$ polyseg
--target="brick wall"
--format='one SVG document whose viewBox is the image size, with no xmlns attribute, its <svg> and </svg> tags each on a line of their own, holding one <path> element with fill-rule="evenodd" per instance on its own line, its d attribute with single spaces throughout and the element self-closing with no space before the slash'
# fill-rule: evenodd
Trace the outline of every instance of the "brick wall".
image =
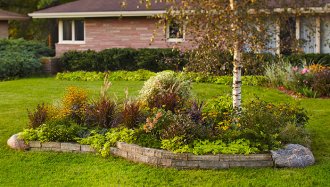
<svg viewBox="0 0 330 187">
<path fill-rule="evenodd" d="M 157 28 L 157 20 L 155 19 L 143 17 L 131 17 L 129 18 L 93 18 L 85 19 L 85 44 L 56 44 L 56 56 L 61 56 L 65 52 L 69 50 L 86 50 L 90 49 L 98 51 L 109 48 L 168 48 L 174 45 L 178 45 L 178 47 L 187 47 L 189 43 L 185 42 L 181 44 L 170 43 L 166 41 L 165 32 L 163 26 Z M 154 30 L 157 30 L 157 34 L 155 36 L 154 42 L 150 43 L 150 39 L 152 38 Z"/>
<path fill-rule="evenodd" d="M 8 21 L 0 21 L 0 38 L 8 38 Z"/>
</svg>

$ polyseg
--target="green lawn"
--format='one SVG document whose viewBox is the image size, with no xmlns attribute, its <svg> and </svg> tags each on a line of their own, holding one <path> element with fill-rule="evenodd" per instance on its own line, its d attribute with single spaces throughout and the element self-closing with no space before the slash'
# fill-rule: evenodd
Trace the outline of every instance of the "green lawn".
<svg viewBox="0 0 330 187">
<path fill-rule="evenodd" d="M 102 82 L 79 82 L 57 81 L 52 78 L 33 78 L 12 81 L 0 82 L 0 186 L 330 186 L 330 99 L 302 99 L 298 101 L 309 111 L 311 118 L 308 129 L 312 135 L 312 148 L 317 161 L 316 165 L 303 169 L 275 169 L 271 168 L 255 169 L 246 169 L 242 168 L 225 170 L 182 170 L 158 168 L 141 164 L 136 164 L 117 158 L 109 158 L 105 159 L 93 154 L 78 154 L 43 152 L 23 152 L 11 150 L 7 147 L 6 142 L 11 135 L 21 131 L 27 124 L 27 109 L 32 109 L 39 103 L 43 102 L 50 103 L 57 102 L 64 93 L 66 87 L 72 85 L 78 86 L 88 89 L 91 96 L 97 95 Z M 255 95 L 265 100 L 276 102 L 289 102 L 295 100 L 273 89 L 257 87 L 243 87 L 243 99 L 247 100 Z M 219 94 L 230 94 L 230 87 L 210 84 L 193 84 L 194 95 L 200 99 L 206 99 Z M 136 95 L 144 82 L 136 82 L 114 81 L 111 91 L 119 99 L 124 97 L 124 89 L 128 88 L 130 95 Z"/>
</svg>

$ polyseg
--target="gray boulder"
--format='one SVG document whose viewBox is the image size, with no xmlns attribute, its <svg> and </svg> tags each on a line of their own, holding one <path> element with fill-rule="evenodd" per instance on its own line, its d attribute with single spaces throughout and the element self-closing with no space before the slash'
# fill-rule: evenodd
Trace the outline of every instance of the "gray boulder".
<svg viewBox="0 0 330 187">
<path fill-rule="evenodd" d="M 297 144 L 287 144 L 284 149 L 282 149 L 275 151 L 271 151 L 272 157 L 276 166 L 279 167 L 287 167 L 291 168 L 304 167 L 315 164 L 315 159 L 311 151 L 307 148 L 301 145 Z"/>
<path fill-rule="evenodd" d="M 7 142 L 7 145 L 13 149 L 20 150 L 24 150 L 29 149 L 29 145 L 27 145 L 24 141 L 24 140 L 19 139 L 19 134 L 15 134 L 9 138 Z"/>
</svg>

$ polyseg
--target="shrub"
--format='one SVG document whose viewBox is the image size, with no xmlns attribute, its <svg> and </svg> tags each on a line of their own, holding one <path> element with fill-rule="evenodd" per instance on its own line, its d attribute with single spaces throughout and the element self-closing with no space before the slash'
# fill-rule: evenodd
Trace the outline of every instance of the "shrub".
<svg viewBox="0 0 330 187">
<path fill-rule="evenodd" d="M 48 107 L 43 103 L 40 105 L 38 104 L 36 109 L 32 112 L 28 111 L 29 124 L 29 128 L 33 128 L 34 129 L 45 123 L 48 118 Z"/>
<path fill-rule="evenodd" d="M 241 117 L 239 120 L 239 124 L 241 132 L 241 137 L 242 137 L 260 145 L 256 146 L 261 150 L 267 151 L 281 147 L 281 140 L 279 134 L 284 127 L 289 123 L 295 124 L 297 126 L 303 127 L 307 123 L 308 119 L 306 112 L 301 108 L 294 105 L 286 104 L 282 104 L 276 105 L 263 101 L 257 99 L 257 100 L 252 101 L 244 106 Z"/>
<path fill-rule="evenodd" d="M 147 133 L 142 129 L 137 131 L 136 136 L 137 137 L 135 143 L 141 146 L 153 148 L 161 148 L 161 140 L 156 135 L 151 133 Z"/>
<path fill-rule="evenodd" d="M 147 81 L 145 83 L 143 87 L 140 91 L 140 99 L 147 104 L 150 108 L 157 107 L 163 107 L 172 111 L 176 108 L 183 105 L 189 98 L 191 94 L 190 92 L 191 88 L 190 82 L 176 76 L 175 72 L 159 72 L 156 76 L 152 77 Z"/>
<path fill-rule="evenodd" d="M 130 71 L 138 69 L 136 64 L 135 62 L 135 58 L 138 53 L 138 51 L 134 49 L 126 48 L 121 49 L 117 48 L 114 48 L 110 49 L 106 49 L 102 51 L 97 54 L 97 58 L 99 63 L 98 71 L 105 71 L 128 70 Z"/>
<path fill-rule="evenodd" d="M 54 56 L 55 53 L 53 49 L 51 49 L 44 44 L 37 41 L 29 41 L 22 39 L 0 39 L 0 49 L 1 53 L 5 51 L 7 52 L 11 51 L 12 52 L 18 51 L 21 53 L 33 53 L 31 54 L 38 58 L 45 56 L 49 57 L 50 56 Z"/>
<path fill-rule="evenodd" d="M 88 71 L 102 71 L 104 70 L 100 68 L 98 59 L 97 58 L 97 54 L 96 52 L 91 50 L 86 50 L 88 51 L 71 51 L 64 53 L 62 57 L 60 58 L 60 62 L 62 66 L 65 71 L 81 71 L 79 70 Z"/>
<path fill-rule="evenodd" d="M 204 50 L 204 53 L 194 52 L 196 51 L 190 51 L 192 52 L 186 54 L 186 58 L 188 59 L 188 63 L 185 65 L 184 69 L 189 72 L 198 72 L 211 75 L 228 75 L 232 74 L 232 65 L 233 57 L 230 53 L 226 52 L 216 51 L 212 51 Z"/>
<path fill-rule="evenodd" d="M 169 122 L 167 126 L 165 126 L 161 132 L 161 138 L 164 139 L 171 139 L 175 137 L 181 137 L 184 144 L 189 144 L 193 142 L 194 140 L 207 138 L 206 128 L 201 125 L 196 123 L 192 121 L 190 117 L 184 114 L 173 114 L 172 116 L 168 115 L 165 117 L 169 118 Z"/>
<path fill-rule="evenodd" d="M 268 53 L 245 53 L 243 56 L 242 67 L 243 65 L 242 74 L 245 75 L 263 75 L 265 69 L 265 65 L 266 66 L 271 63 L 277 59 L 277 57 L 272 54 Z"/>
<path fill-rule="evenodd" d="M 166 111 L 162 109 L 158 109 L 153 111 L 153 115 L 147 118 L 146 122 L 143 126 L 144 133 L 150 135 L 146 136 L 141 136 L 147 139 L 152 138 L 159 140 L 155 142 L 160 142 L 164 139 L 170 140 L 176 137 L 180 137 L 180 139 L 184 145 L 190 144 L 196 139 L 201 139 L 206 138 L 207 134 L 206 132 L 208 129 L 202 125 L 194 122 L 190 117 L 185 114 L 175 114 L 170 111 Z"/>
<path fill-rule="evenodd" d="M 108 97 L 107 94 L 108 89 L 112 86 L 111 82 L 108 80 L 108 76 L 106 75 L 104 79 L 103 85 L 101 87 L 100 95 L 99 99 L 93 102 L 89 106 L 86 110 L 86 116 L 85 123 L 90 126 L 98 127 L 103 128 L 110 128 L 116 126 L 117 126 L 118 122 L 117 110 L 117 106 L 116 102 Z"/>
<path fill-rule="evenodd" d="M 64 70 L 69 71 L 98 71 L 102 72 L 107 71 L 124 70 L 128 70 L 130 71 L 138 69 L 144 69 L 156 72 L 166 70 L 181 70 L 185 62 L 184 56 L 179 51 L 170 49 L 135 49 L 125 48 L 121 49 L 115 48 L 110 49 L 106 49 L 100 52 L 90 51 L 92 50 L 84 51 L 71 51 L 64 53 L 60 60 Z"/>
<path fill-rule="evenodd" d="M 280 86 L 284 86 L 285 88 L 308 97 L 328 96 L 330 90 L 329 86 L 330 80 L 330 69 L 327 67 L 318 64 L 314 64 L 309 66 L 305 66 L 301 67 L 297 66 L 292 66 L 289 62 L 281 61 L 281 63 L 275 64 L 271 64 L 266 67 L 265 75 L 267 78 L 270 85 L 276 87 Z"/>
<path fill-rule="evenodd" d="M 22 51 L 23 52 L 9 51 L 0 51 L 0 80 L 4 79 L 8 79 L 16 77 L 23 77 L 34 74 L 40 70 L 41 65 L 38 59 L 38 58 L 31 53 Z"/>
<path fill-rule="evenodd" d="M 84 117 L 87 106 L 87 92 L 83 89 L 76 87 L 69 87 L 66 89 L 66 93 L 64 96 L 62 100 L 63 107 L 62 110 L 62 114 L 64 117 L 68 117 L 73 120 L 79 124 L 82 124 L 84 121 Z"/>
<path fill-rule="evenodd" d="M 282 129 L 281 130 L 279 134 L 279 138 L 280 138 L 283 144 L 293 143 L 294 144 L 300 144 L 309 147 L 311 146 L 311 141 L 309 135 L 305 129 L 303 127 L 299 126 L 297 127 L 295 124 L 291 123 L 287 123 L 287 125 Z"/>
<path fill-rule="evenodd" d="M 39 72 L 41 65 L 39 58 L 42 56 L 51 56 L 55 53 L 50 49 L 44 45 L 40 43 L 32 41 L 26 41 L 22 39 L 13 40 L 11 39 L 0 39 L 0 80 L 13 78 L 18 77 L 23 77 L 31 75 L 35 73 Z"/>
<path fill-rule="evenodd" d="M 265 68 L 265 76 L 268 80 L 270 84 L 271 85 L 276 87 L 281 86 L 283 85 L 287 87 L 291 87 L 292 85 L 291 86 L 294 76 L 292 70 L 293 66 L 287 61 L 281 60 L 276 63 L 272 63 L 267 65 Z"/>
<path fill-rule="evenodd" d="M 190 152 L 190 146 L 185 143 L 184 142 L 184 137 L 182 136 L 176 136 L 171 139 L 163 139 L 161 142 L 161 148 L 167 150 L 171 151 L 175 153 L 181 153 Z"/>
<path fill-rule="evenodd" d="M 214 134 L 220 133 L 218 129 L 225 128 L 225 130 L 230 127 L 228 123 L 230 123 L 233 116 L 234 110 L 232 106 L 232 102 L 231 98 L 228 94 L 227 96 L 219 96 L 215 98 L 208 100 L 205 105 L 203 109 L 203 117 L 205 122 L 210 125 L 213 129 Z"/>
<path fill-rule="evenodd" d="M 161 109 L 156 110 L 154 109 L 153 113 L 146 119 L 146 123 L 143 125 L 143 129 L 145 133 L 150 134 L 157 139 L 160 140 L 162 130 L 166 128 L 169 124 L 173 116 L 173 113 L 170 111 L 165 111 Z"/>
<path fill-rule="evenodd" d="M 192 100 L 190 104 L 190 106 L 187 110 L 187 114 L 190 118 L 192 120 L 196 123 L 198 124 L 202 124 L 203 122 L 203 110 L 204 102 L 199 102 L 195 100 Z"/>
<path fill-rule="evenodd" d="M 77 142 L 84 145 L 90 145 L 96 150 L 101 151 L 106 141 L 106 139 L 105 135 L 106 131 L 102 132 L 101 132 L 97 130 L 92 130 L 89 135 L 89 136 L 82 138 L 77 138 Z"/>
<path fill-rule="evenodd" d="M 79 139 L 77 143 L 90 145 L 95 149 L 104 157 L 106 157 L 110 155 L 110 147 L 115 145 L 118 142 L 134 143 L 136 139 L 135 131 L 130 129 L 124 128 L 113 128 L 104 134 L 101 134 L 96 131 L 92 131 L 91 135 L 89 137 L 80 139 Z"/>
<path fill-rule="evenodd" d="M 118 124 L 117 111 L 116 107 L 117 107 L 116 103 L 107 97 L 101 97 L 97 100 L 92 102 L 86 109 L 86 113 L 85 122 L 89 127 L 110 128 L 115 126 Z"/>
<path fill-rule="evenodd" d="M 143 113 L 141 104 L 139 101 L 127 100 L 125 102 L 124 100 L 123 107 L 121 113 L 121 124 L 125 127 L 131 129 L 137 128 L 138 126 L 146 120 L 145 116 Z"/>
<path fill-rule="evenodd" d="M 316 92 L 318 95 L 323 96 L 330 96 L 330 69 L 327 69 L 320 71 L 316 73 L 315 74 L 312 81 L 311 87 L 315 93 Z"/>
<path fill-rule="evenodd" d="M 233 56 L 229 52 L 215 51 L 209 51 L 202 53 L 197 53 L 193 51 L 187 53 L 186 56 L 188 57 L 189 61 L 185 67 L 186 70 L 190 72 L 201 72 L 217 76 L 232 75 L 233 65 L 232 66 Z M 243 53 L 242 67 L 243 65 L 242 74 L 245 75 L 263 75 L 265 65 L 275 60 L 276 56 L 266 53 L 257 53 L 259 54 L 251 53 Z"/>
<path fill-rule="evenodd" d="M 58 142 L 72 142 L 76 140 L 79 136 L 80 132 L 84 130 L 84 129 L 75 123 L 67 120 L 56 120 L 54 121 L 50 121 L 46 124 L 44 124 L 35 129 L 32 129 L 24 130 L 22 134 L 22 138 L 26 141 L 33 141 L 37 140 L 43 142 L 57 141 Z"/>
<path fill-rule="evenodd" d="M 75 141 L 76 138 L 79 137 L 79 132 L 83 130 L 79 125 L 73 122 L 68 121 L 64 120 L 65 121 L 61 120 L 57 121 L 53 121 L 49 122 L 46 124 L 42 125 L 38 131 L 38 140 L 42 142 L 58 141 L 59 142 L 70 142 Z"/>
<path fill-rule="evenodd" d="M 182 69 L 182 68 L 185 63 L 185 61 L 180 53 L 180 51 L 171 49 L 149 49 L 145 48 L 147 49 L 140 49 L 137 54 L 136 60 L 138 68 L 143 69 L 149 70 L 155 72 L 157 72 L 167 70 L 173 70 L 177 71 Z"/>
</svg>

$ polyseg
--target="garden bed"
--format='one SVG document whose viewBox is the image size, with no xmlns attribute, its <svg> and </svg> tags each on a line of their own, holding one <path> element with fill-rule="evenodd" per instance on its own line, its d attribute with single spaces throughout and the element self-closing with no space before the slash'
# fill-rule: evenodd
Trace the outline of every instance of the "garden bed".
<svg viewBox="0 0 330 187">
<path fill-rule="evenodd" d="M 227 154 L 205 155 L 195 155 L 188 153 L 184 153 L 176 154 L 169 151 L 143 147 L 133 144 L 129 144 L 122 142 L 118 142 L 116 147 L 110 147 L 110 153 L 113 155 L 118 156 L 130 161 L 162 167 L 171 167 L 179 169 L 221 169 L 239 167 L 273 167 L 274 165 L 271 154 L 259 154 L 243 155 Z M 42 143 L 38 141 L 30 141 L 28 145 L 28 150 L 37 151 L 48 151 L 65 152 L 88 153 L 95 153 L 96 151 L 88 145 L 81 145 L 76 143 L 58 142 L 46 142 Z"/>
<path fill-rule="evenodd" d="M 198 168 L 209 169 L 239 167 L 251 167 L 274 166 L 271 156 L 254 156 L 254 154 L 275 152 L 288 144 L 310 145 L 310 139 L 304 128 L 308 120 L 308 116 L 303 108 L 293 104 L 274 104 L 256 99 L 243 105 L 243 109 L 239 111 L 233 108 L 230 97 L 220 96 L 207 101 L 204 106 L 204 101 L 198 101 L 191 96 L 191 82 L 182 77 L 177 77 L 176 72 L 161 72 L 146 81 L 137 98 L 133 99 L 128 96 L 128 90 L 125 91 L 126 99 L 118 103 L 114 98 L 107 95 L 107 91 L 112 85 L 106 77 L 98 98 L 88 99 L 87 91 L 76 87 L 69 87 L 61 102 L 53 105 L 41 104 L 33 111 L 28 111 L 29 125 L 20 135 L 15 135 L 16 139 L 20 139 L 24 148 L 28 147 L 24 142 L 34 142 L 34 149 L 82 152 L 82 145 L 89 145 L 102 156 L 117 155 L 133 161 L 159 166 L 181 168 Z M 285 150 L 279 153 L 280 160 L 284 162 L 283 167 L 305 167 L 313 163 L 312 155 L 307 158 L 308 164 L 298 162 L 292 166 L 289 157 L 295 154 L 290 150 L 302 150 L 303 156 L 313 154 L 303 147 L 292 145 L 289 150 Z M 73 142 L 78 144 L 60 143 L 38 143 L 34 141 L 45 142 Z M 16 143 L 10 144 L 12 137 L 7 144 L 14 148 Z M 249 155 L 253 156 L 238 156 L 236 155 Z M 118 143 L 123 141 L 129 144 Z"/>
</svg>

